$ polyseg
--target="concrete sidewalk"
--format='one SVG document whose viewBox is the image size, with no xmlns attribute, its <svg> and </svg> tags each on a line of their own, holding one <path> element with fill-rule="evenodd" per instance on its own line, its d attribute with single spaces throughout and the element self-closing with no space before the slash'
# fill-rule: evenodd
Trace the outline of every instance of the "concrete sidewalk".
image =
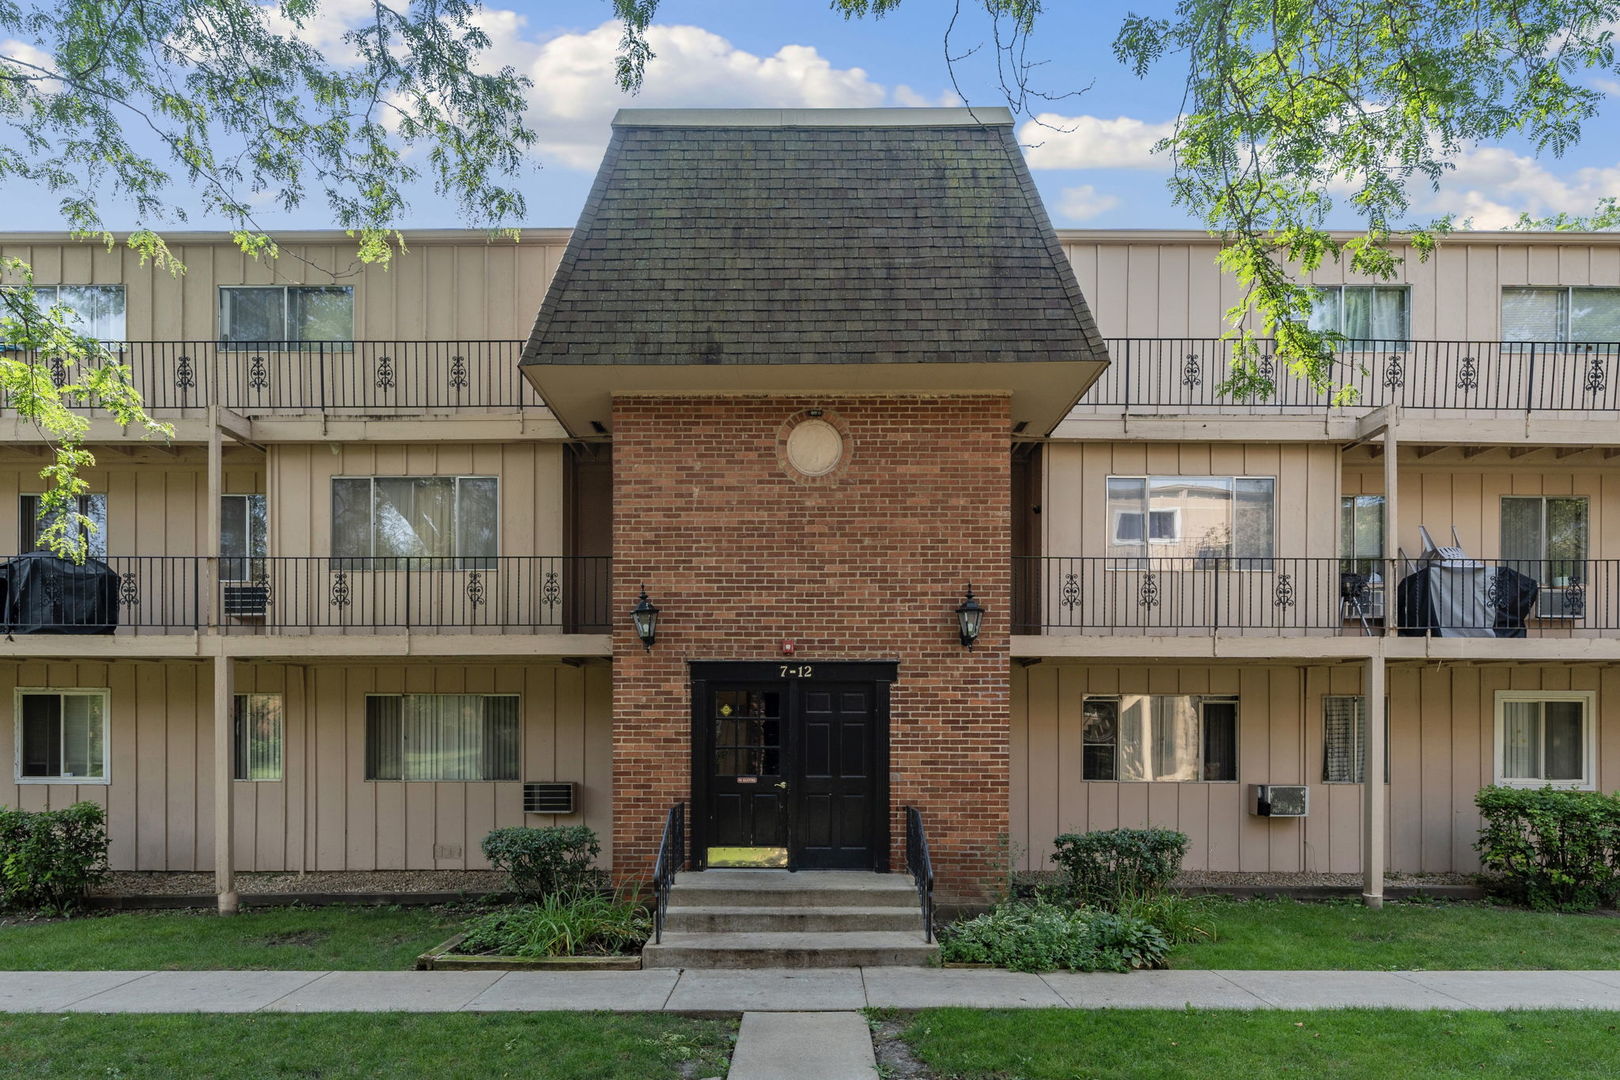
<svg viewBox="0 0 1620 1080">
<path fill-rule="evenodd" d="M 809 970 L 649 970 L 626 972 L 448 972 L 252 971 L 0 972 L 0 1012 L 300 1012 L 405 1011 L 409 1012 L 591 1010 L 734 1014 L 745 1012 L 839 1012 L 871 1007 L 910 1009 L 944 1006 L 995 1008 L 1194 1008 L 1219 1009 L 1374 1007 L 1433 1009 L 1577 1008 L 1620 1011 L 1620 971 L 1469 971 L 1445 972 L 1293 971 L 1156 971 L 1125 974 L 1025 974 L 986 970 L 899 968 Z"/>
</svg>

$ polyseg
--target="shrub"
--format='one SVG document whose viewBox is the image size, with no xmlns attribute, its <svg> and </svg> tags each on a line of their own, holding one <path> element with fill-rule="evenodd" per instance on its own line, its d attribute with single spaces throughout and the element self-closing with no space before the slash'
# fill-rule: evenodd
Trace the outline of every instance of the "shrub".
<svg viewBox="0 0 1620 1080">
<path fill-rule="evenodd" d="M 63 809 L 32 812 L 0 808 L 0 907 L 18 908 L 66 915 L 81 906 L 90 887 L 106 873 L 108 840 L 103 809 L 94 803 L 80 802 Z"/>
<path fill-rule="evenodd" d="M 469 921 L 467 934 L 456 950 L 469 955 L 487 954 L 534 958 L 587 955 L 611 955 L 635 951 L 646 941 L 651 931 L 651 920 L 641 905 L 632 898 L 594 894 L 568 895 L 553 893 L 540 902 L 497 911 Z"/>
<path fill-rule="evenodd" d="M 1161 966 L 1170 944 L 1161 932 L 1143 920 L 1102 910 L 1062 907 L 1040 901 L 1029 903 L 1014 901 L 1001 904 L 987 914 L 949 926 L 941 933 L 941 959 L 946 962 L 991 964 L 1016 971 L 1037 972 L 1058 970 L 1119 972 Z"/>
<path fill-rule="evenodd" d="M 1620 796 L 1584 791 L 1491 787 L 1482 788 L 1475 800 L 1483 819 L 1481 835 L 1475 845 L 1486 873 L 1496 875 L 1493 887 L 1511 900 L 1537 908 L 1581 910 L 1614 903 L 1620 896 Z"/>
<path fill-rule="evenodd" d="M 1210 902 L 1205 897 L 1189 897 L 1170 892 L 1157 895 L 1121 898 L 1117 909 L 1119 914 L 1142 920 L 1159 930 L 1172 945 L 1188 944 L 1200 941 L 1216 939 L 1216 931 Z"/>
<path fill-rule="evenodd" d="M 1189 842 L 1187 835 L 1164 828 L 1120 829 L 1057 836 L 1053 859 L 1063 871 L 1059 890 L 1074 904 L 1114 908 L 1124 898 L 1157 896 L 1165 891 L 1179 870 Z"/>
<path fill-rule="evenodd" d="M 559 894 L 578 894 L 600 888 L 605 878 L 593 864 L 601 849 L 596 832 L 585 826 L 558 826 L 543 828 L 510 827 L 493 830 L 482 841 L 482 850 L 493 866 L 509 875 L 515 892 L 525 899 L 540 900 Z"/>
</svg>

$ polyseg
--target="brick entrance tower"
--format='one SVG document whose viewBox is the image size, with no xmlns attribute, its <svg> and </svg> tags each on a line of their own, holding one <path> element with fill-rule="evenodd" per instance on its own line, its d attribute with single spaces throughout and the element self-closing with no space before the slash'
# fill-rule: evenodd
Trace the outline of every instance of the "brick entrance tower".
<svg viewBox="0 0 1620 1080">
<path fill-rule="evenodd" d="M 1008 825 L 1010 444 L 1015 432 L 1046 434 L 1107 362 L 1101 343 L 1024 166 L 1005 110 L 631 111 L 621 112 L 603 166 L 525 352 L 525 370 L 572 434 L 612 440 L 614 869 L 620 879 L 646 878 L 670 807 L 687 803 L 694 869 L 757 852 L 801 866 L 904 867 L 904 807 L 922 812 L 943 895 L 981 897 L 1005 868 Z M 643 588 L 660 609 L 656 640 L 646 648 L 627 617 Z M 971 650 L 962 644 L 957 611 L 969 587 L 988 612 Z"/>
</svg>

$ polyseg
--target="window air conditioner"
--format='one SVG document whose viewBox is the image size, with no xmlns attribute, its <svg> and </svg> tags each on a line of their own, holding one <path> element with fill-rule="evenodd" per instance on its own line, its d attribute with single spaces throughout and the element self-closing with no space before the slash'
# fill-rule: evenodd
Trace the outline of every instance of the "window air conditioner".
<svg viewBox="0 0 1620 1080">
<path fill-rule="evenodd" d="M 1309 788 L 1305 785 L 1250 785 L 1250 813 L 1256 816 L 1273 817 L 1306 817 L 1308 812 Z"/>
</svg>

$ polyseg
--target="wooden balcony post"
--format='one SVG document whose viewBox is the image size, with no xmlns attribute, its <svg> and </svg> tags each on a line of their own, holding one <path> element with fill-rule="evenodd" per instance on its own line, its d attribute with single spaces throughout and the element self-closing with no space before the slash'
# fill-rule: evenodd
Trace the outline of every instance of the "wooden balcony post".
<svg viewBox="0 0 1620 1080">
<path fill-rule="evenodd" d="M 1384 782 L 1386 661 L 1379 651 L 1368 659 L 1366 687 L 1366 732 L 1362 782 L 1364 827 L 1363 848 L 1363 904 L 1370 908 L 1380 908 L 1383 904 L 1386 839 L 1385 831 L 1387 790 Z"/>
<path fill-rule="evenodd" d="M 237 914 L 239 902 L 234 880 L 234 681 L 233 660 L 221 650 L 213 658 L 214 778 L 214 846 L 216 889 L 219 915 Z"/>
</svg>

